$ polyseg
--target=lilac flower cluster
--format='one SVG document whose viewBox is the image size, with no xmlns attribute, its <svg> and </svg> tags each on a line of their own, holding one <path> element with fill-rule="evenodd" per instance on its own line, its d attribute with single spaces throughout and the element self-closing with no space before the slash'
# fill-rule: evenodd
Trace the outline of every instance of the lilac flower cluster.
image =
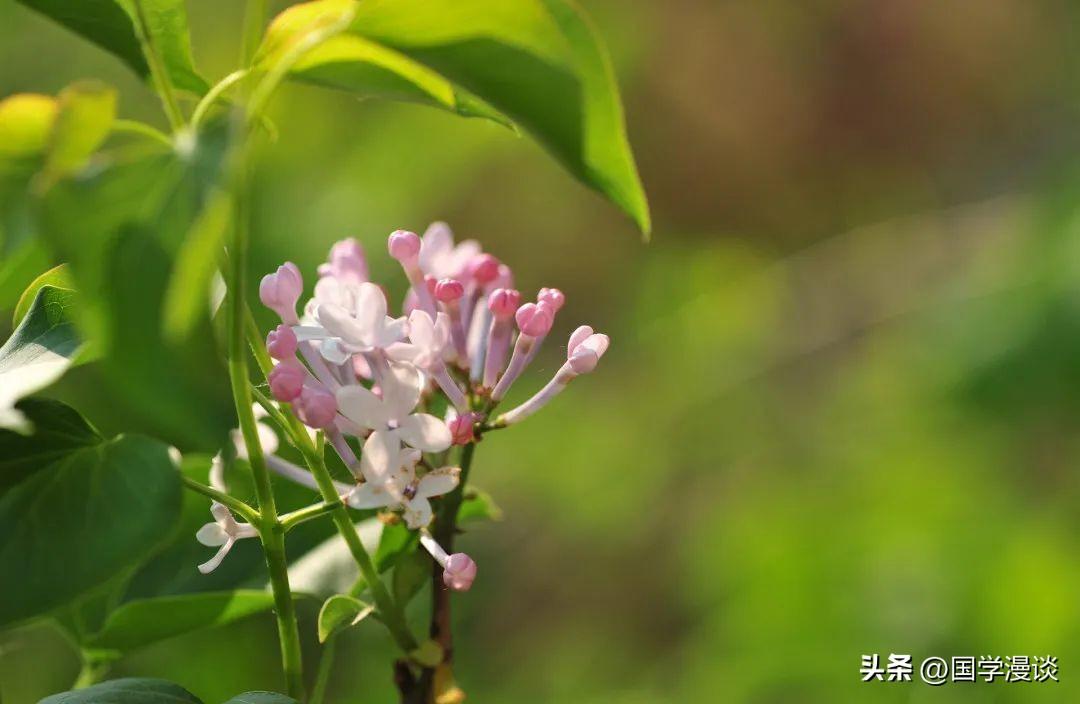
<svg viewBox="0 0 1080 704">
<path fill-rule="evenodd" d="M 388 251 L 401 265 L 410 284 L 399 318 L 390 316 L 384 290 L 370 281 L 365 253 L 356 239 L 341 240 L 332 247 L 328 261 L 319 267 L 313 297 L 296 313 L 304 286 L 299 268 L 289 261 L 262 279 L 259 292 L 262 303 L 277 313 L 282 323 L 268 334 L 265 345 L 275 364 L 267 379 L 271 395 L 313 432 L 320 430 L 354 475 L 355 484 L 337 483 L 342 498 L 353 508 L 381 508 L 399 513 L 410 529 L 421 531 L 421 544 L 444 569 L 444 584 L 455 590 L 468 590 L 476 574 L 476 563 L 463 553 L 447 554 L 426 529 L 434 518 L 430 499 L 453 491 L 460 483 L 460 468 L 438 465 L 450 446 L 472 444 L 483 431 L 515 424 L 539 410 L 578 376 L 592 371 L 608 347 L 608 337 L 582 325 L 569 338 L 566 361 L 540 391 L 514 409 L 493 417 L 493 411 L 537 354 L 566 298 L 557 288 L 541 288 L 534 302 L 523 302 L 510 269 L 470 239 L 456 244 L 446 223 L 433 223 L 422 236 L 399 230 L 388 236 Z M 204 527 L 197 537 L 207 545 L 222 546 L 217 556 L 199 568 L 208 571 L 217 566 L 235 540 L 255 533 L 235 520 L 225 507 L 215 503 L 217 521 Z M 285 477 L 315 487 L 311 473 L 275 455 L 277 436 L 260 423 L 260 437 L 269 467 Z M 440 392 L 448 401 L 444 419 L 426 412 Z M 356 437 L 361 448 L 358 458 L 347 438 Z"/>
</svg>

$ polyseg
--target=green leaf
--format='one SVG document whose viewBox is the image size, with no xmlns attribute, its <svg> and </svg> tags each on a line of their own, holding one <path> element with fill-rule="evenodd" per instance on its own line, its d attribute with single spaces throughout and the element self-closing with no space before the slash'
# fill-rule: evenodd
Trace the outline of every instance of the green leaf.
<svg viewBox="0 0 1080 704">
<path fill-rule="evenodd" d="M 622 104 L 607 53 L 583 13 L 570 0 L 369 0 L 357 4 L 340 0 L 318 0 L 289 8 L 273 21 L 259 55 L 262 65 L 272 65 L 300 38 L 347 12 L 355 13 L 348 32 L 329 39 L 311 50 L 293 68 L 295 78 L 371 95 L 424 102 L 460 113 L 468 113 L 470 101 L 478 100 L 486 117 L 505 116 L 535 138 L 580 180 L 602 193 L 631 216 L 646 235 L 651 228 L 648 207 L 626 135 Z"/>
<path fill-rule="evenodd" d="M 71 364 L 80 347 L 80 342 L 70 317 L 71 301 L 74 294 L 68 290 L 45 286 L 39 290 L 29 311 L 7 342 L 0 349 L 0 428 L 11 428 L 23 433 L 30 432 L 32 425 L 14 405 L 19 399 L 46 387 L 59 378 Z"/>
<path fill-rule="evenodd" d="M 183 340 L 199 322 L 200 315 L 208 305 L 209 289 L 214 273 L 218 266 L 219 257 L 226 234 L 233 220 L 233 201 L 226 191 L 220 190 L 214 192 L 192 226 L 179 253 L 165 294 L 163 316 L 163 332 L 167 340 Z"/>
<path fill-rule="evenodd" d="M 427 581 L 431 579 L 433 562 L 425 551 L 414 549 L 411 553 L 400 558 L 394 567 L 392 578 L 392 586 L 395 601 L 403 607 L 409 603 Z"/>
<path fill-rule="evenodd" d="M 79 169 L 108 136 L 115 120 L 117 95 L 114 89 L 102 83 L 94 81 L 81 81 L 68 86 L 58 96 L 59 110 L 50 137 L 45 167 L 48 172 L 55 175 L 70 173 Z"/>
<path fill-rule="evenodd" d="M 464 498 L 459 508 L 457 519 L 458 524 L 476 520 L 502 521 L 503 517 L 503 510 L 496 505 L 490 494 L 474 486 L 470 486 L 466 490 Z"/>
<path fill-rule="evenodd" d="M 360 600 L 348 595 L 340 594 L 331 597 L 324 602 L 318 617 L 318 636 L 320 642 L 324 642 L 331 636 L 347 628 L 357 624 L 374 612 L 374 607 Z"/>
<path fill-rule="evenodd" d="M 296 700 L 285 695 L 273 692 L 263 691 L 250 691 L 236 696 L 228 700 L 225 704 L 299 704 Z"/>
<path fill-rule="evenodd" d="M 196 317 L 190 333 L 183 341 L 164 338 L 162 324 L 168 287 L 184 248 L 185 238 L 219 180 L 226 143 L 224 125 L 210 125 L 183 153 L 140 149 L 124 153 L 90 173 L 60 180 L 47 193 L 41 203 L 41 230 L 57 258 L 66 262 L 81 298 L 77 319 L 79 329 L 103 357 L 95 369 L 103 376 L 102 391 L 118 410 L 133 416 L 141 430 L 188 449 L 216 451 L 233 421 L 227 379 L 210 323 L 209 304 L 191 308 Z"/>
<path fill-rule="evenodd" d="M 146 78 L 149 74 L 149 68 L 140 45 L 134 22 L 136 17 L 134 0 L 79 0 L 78 4 L 67 0 L 17 0 L 22 4 L 42 14 L 118 57 L 140 76 Z M 161 58 L 172 84 L 178 88 L 200 94 L 206 93 L 208 86 L 195 70 L 191 54 L 186 8 L 183 0 L 139 0 L 144 7 L 150 38 Z"/>
<path fill-rule="evenodd" d="M 108 681 L 82 689 L 56 694 L 41 700 L 39 704 L 201 704 L 200 700 L 180 686 L 164 680 L 145 678 L 126 678 Z"/>
<path fill-rule="evenodd" d="M 0 497 L 8 489 L 20 483 L 32 474 L 49 466 L 52 462 L 61 460 L 77 450 L 98 445 L 104 438 L 77 411 L 62 403 L 48 399 L 31 399 L 20 401 L 19 409 L 34 426 L 35 432 L 29 435 L 0 431 Z"/>
<path fill-rule="evenodd" d="M 22 406 L 38 430 L 29 440 L 9 431 L 0 431 L 0 456 L 6 457 L 4 469 L 20 476 L 0 496 L 0 563 L 13 567 L 0 572 L 0 625 L 13 623 L 45 613 L 101 585 L 145 559 L 172 531 L 180 507 L 180 482 L 167 445 L 141 436 L 121 436 L 105 441 L 69 409 L 55 402 Z M 63 453 L 56 447 L 59 441 L 67 446 Z"/>
<path fill-rule="evenodd" d="M 159 597 L 128 602 L 110 614 L 101 630 L 89 638 L 83 645 L 88 649 L 103 651 L 116 651 L 120 654 L 169 638 L 193 631 L 221 626 L 273 608 L 273 596 L 268 592 L 253 590 L 238 591 Z"/>
<path fill-rule="evenodd" d="M 74 283 L 66 264 L 61 264 L 39 275 L 28 285 L 19 298 L 13 313 L 13 326 L 17 326 L 29 311 L 39 292 L 44 286 L 50 286 L 59 289 L 65 289 L 70 290 L 74 289 Z"/>
</svg>

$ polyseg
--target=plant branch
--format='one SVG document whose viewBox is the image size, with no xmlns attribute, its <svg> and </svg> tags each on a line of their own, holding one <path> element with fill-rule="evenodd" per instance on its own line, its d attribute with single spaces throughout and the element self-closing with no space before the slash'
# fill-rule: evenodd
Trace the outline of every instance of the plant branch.
<svg viewBox="0 0 1080 704">
<path fill-rule="evenodd" d="M 236 410 L 252 471 L 260 514 L 257 524 L 266 559 L 274 600 L 287 694 L 302 701 L 305 695 L 302 674 L 302 657 L 295 608 L 290 589 L 284 541 L 284 528 L 279 520 L 268 468 L 262 450 L 253 413 L 246 353 L 245 317 L 247 309 L 245 299 L 247 246 L 249 211 L 248 194 L 247 150 L 241 145 L 236 170 L 234 188 L 239 216 L 234 227 L 229 256 L 230 275 L 228 285 L 229 298 L 227 311 L 228 335 L 228 368 Z"/>
<path fill-rule="evenodd" d="M 185 487 L 209 498 L 227 507 L 250 523 L 254 524 L 259 522 L 260 516 L 258 511 L 246 503 L 230 495 L 194 480 L 186 476 L 182 476 L 181 480 Z"/>
<path fill-rule="evenodd" d="M 337 636 L 336 634 L 331 634 L 326 642 L 321 655 L 316 680 L 313 689 L 309 704 L 321 704 L 324 700 L 332 669 L 335 655 Z"/>
<path fill-rule="evenodd" d="M 135 20 L 133 24 L 135 31 L 150 71 L 151 80 L 162 102 L 164 110 L 174 133 L 184 127 L 184 118 L 179 106 L 172 84 L 165 67 L 156 47 L 153 36 L 150 30 L 142 0 L 134 0 Z"/>
<path fill-rule="evenodd" d="M 296 526 L 307 521 L 327 514 L 333 511 L 341 503 L 339 499 L 336 505 L 331 503 L 323 502 L 302 508 L 280 516 L 280 521 L 286 532 Z"/>
<path fill-rule="evenodd" d="M 438 512 L 433 533 L 434 538 L 447 552 L 452 554 L 454 538 L 457 531 L 457 516 L 461 506 L 476 446 L 476 443 L 469 443 L 462 448 L 460 459 L 461 474 L 458 486 L 444 498 Z M 453 646 L 450 591 L 443 582 L 443 568 L 433 561 L 432 574 L 432 611 L 429 635 L 442 647 L 444 654 L 444 663 L 452 664 Z M 432 696 L 432 688 L 434 684 L 434 668 L 425 668 L 419 683 L 422 690 L 422 701 L 429 701 Z"/>
<path fill-rule="evenodd" d="M 112 129 L 114 133 L 136 134 L 142 136 L 152 139 L 172 149 L 174 145 L 169 136 L 149 125 L 138 121 L 125 119 L 117 119 L 113 121 Z"/>
<path fill-rule="evenodd" d="M 213 86 L 197 104 L 192 114 L 190 123 L 193 130 L 197 130 L 209 110 L 222 96 L 226 91 L 248 75 L 246 68 L 230 73 Z"/>
</svg>

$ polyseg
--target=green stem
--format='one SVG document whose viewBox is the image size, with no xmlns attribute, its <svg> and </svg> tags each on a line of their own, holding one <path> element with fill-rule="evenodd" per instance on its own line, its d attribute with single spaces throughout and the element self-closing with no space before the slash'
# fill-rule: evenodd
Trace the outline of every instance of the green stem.
<svg viewBox="0 0 1080 704">
<path fill-rule="evenodd" d="M 247 309 L 245 301 L 248 222 L 248 179 L 246 159 L 240 158 L 236 179 L 237 217 L 229 259 L 228 352 L 229 375 L 240 428 L 244 439 L 253 476 L 260 515 L 257 524 L 264 551 L 273 593 L 287 694 L 302 701 L 305 694 L 302 677 L 302 660 L 296 614 L 290 588 L 284 542 L 284 528 L 278 518 L 275 499 L 268 470 L 258 436 L 256 422 L 253 414 L 246 354 L 245 315 Z M 246 151 L 238 155 L 245 158 Z"/>
<path fill-rule="evenodd" d="M 195 107 L 190 121 L 193 130 L 197 130 L 209 109 L 219 100 L 226 90 L 230 88 L 245 77 L 249 72 L 245 69 L 240 69 L 229 74 L 211 88 Z"/>
<path fill-rule="evenodd" d="M 358 566 L 370 590 L 381 619 L 401 649 L 406 653 L 415 649 L 417 644 L 406 624 L 403 612 L 394 600 L 379 576 L 378 571 L 372 559 L 364 547 L 345 506 L 338 495 L 332 478 L 322 458 L 313 452 L 308 452 L 301 448 L 310 470 L 318 485 L 325 503 L 334 507 L 331 513 L 334 523 L 345 542 Z"/>
<path fill-rule="evenodd" d="M 281 516 L 280 521 L 286 532 L 296 526 L 307 521 L 327 514 L 334 510 L 335 506 L 326 502 L 322 502 L 296 510 Z"/>
<path fill-rule="evenodd" d="M 173 142 L 167 135 L 153 127 L 144 123 L 133 120 L 122 119 L 118 119 L 113 121 L 112 132 L 119 133 L 135 134 L 149 138 L 161 143 L 171 149 L 174 147 Z"/>
<path fill-rule="evenodd" d="M 186 476 L 182 476 L 181 480 L 185 487 L 224 505 L 250 523 L 258 523 L 260 519 L 260 513 L 244 502 L 216 489 L 202 484 Z"/>
<path fill-rule="evenodd" d="M 150 30 L 142 0 L 134 0 L 135 20 L 133 25 L 143 53 L 150 71 L 151 80 L 162 102 L 164 110 L 174 132 L 180 130 L 184 125 L 184 119 L 175 95 L 172 84 L 156 47 L 153 36 Z"/>
<path fill-rule="evenodd" d="M 320 660 L 317 676 L 312 693 L 309 704 L 320 704 L 324 701 L 333 665 L 336 648 L 336 634 L 331 634 L 326 642 Z"/>
</svg>

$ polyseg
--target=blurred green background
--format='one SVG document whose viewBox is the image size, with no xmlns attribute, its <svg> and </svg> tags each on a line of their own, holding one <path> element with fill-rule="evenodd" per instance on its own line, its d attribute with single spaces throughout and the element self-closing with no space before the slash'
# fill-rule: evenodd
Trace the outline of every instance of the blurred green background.
<svg viewBox="0 0 1080 704">
<path fill-rule="evenodd" d="M 506 510 L 505 521 L 472 529 L 459 541 L 481 564 L 475 588 L 456 598 L 457 676 L 473 702 L 609 704 L 660 702 L 1080 702 L 1080 480 L 1080 156 L 1077 47 L 1079 10 L 1068 0 L 899 1 L 895 0 L 583 0 L 612 50 L 627 106 L 630 135 L 654 212 L 654 241 L 646 246 L 619 212 L 572 180 L 533 144 L 488 123 L 460 120 L 426 108 L 365 102 L 315 88 L 289 87 L 275 106 L 281 141 L 264 151 L 260 167 L 253 257 L 259 273 L 290 257 L 311 273 L 333 240 L 355 235 L 367 246 L 375 278 L 404 285 L 383 250 L 387 232 L 444 219 L 514 267 L 522 291 L 557 285 L 568 295 L 553 341 L 585 321 L 610 334 L 614 345 L 598 371 L 518 429 L 489 436 L 480 448 L 473 476 Z M 121 88 L 121 115 L 161 121 L 155 99 L 117 61 L 19 6 L 0 3 L 0 96 L 22 91 L 53 93 L 77 78 L 100 77 Z M 267 616 L 145 649 L 113 672 L 172 678 L 208 701 L 280 684 L 273 620 Z M 1061 663 L 1060 684 L 860 683 L 862 653 L 915 655 L 1056 655 Z M 77 658 L 52 628 L 37 625 L 0 636 L 0 696 L 5 704 L 26 704 L 71 685 Z M 372 625 L 343 638 L 330 702 L 393 702 L 389 641 Z M 241 3 L 190 1 L 196 58 L 205 75 L 217 79 L 235 64 Z M 138 425 L 93 406 L 76 373 L 63 387 L 106 432 Z M 521 399 L 548 378 L 562 352 L 553 343 L 514 392 Z M 313 672 L 315 602 L 301 608 Z"/>
</svg>

